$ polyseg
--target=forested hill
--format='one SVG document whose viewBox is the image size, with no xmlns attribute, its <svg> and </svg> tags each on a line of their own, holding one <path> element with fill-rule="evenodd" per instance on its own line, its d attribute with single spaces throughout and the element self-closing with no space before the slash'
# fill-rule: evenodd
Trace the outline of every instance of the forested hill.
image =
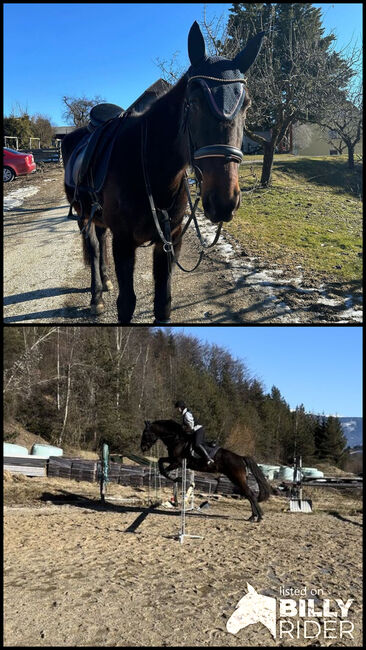
<svg viewBox="0 0 366 650">
<path fill-rule="evenodd" d="M 350 447 L 362 447 L 363 443 L 363 417 L 339 417 L 343 432 L 344 432 Z"/>
<path fill-rule="evenodd" d="M 298 451 L 307 465 L 321 459 L 342 465 L 345 461 L 346 440 L 337 418 L 306 415 L 299 396 L 299 407 L 293 413 L 275 385 L 267 395 L 261 383 L 241 360 L 235 359 L 224 348 L 203 343 L 192 337 L 160 329 L 144 327 L 5 327 L 4 368 L 5 420 L 16 422 L 53 443 L 63 446 L 71 445 L 87 449 L 96 449 L 101 438 L 108 439 L 113 450 L 122 453 L 138 451 L 145 419 L 178 418 L 172 402 L 182 398 L 194 413 L 197 421 L 205 426 L 208 438 L 213 438 L 238 453 L 255 456 L 258 461 L 292 462 L 295 436 Z"/>
</svg>

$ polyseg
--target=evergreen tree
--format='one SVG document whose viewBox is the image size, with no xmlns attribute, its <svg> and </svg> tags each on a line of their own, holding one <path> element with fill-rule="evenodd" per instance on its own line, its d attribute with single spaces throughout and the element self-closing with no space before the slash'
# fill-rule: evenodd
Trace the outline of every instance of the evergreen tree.
<svg viewBox="0 0 366 650">
<path fill-rule="evenodd" d="M 347 446 L 347 441 L 342 429 L 339 419 L 330 415 L 327 419 L 323 417 L 321 424 L 321 434 L 317 433 L 317 440 L 318 444 L 317 449 L 317 456 L 319 460 L 337 464 L 344 458 Z"/>
<path fill-rule="evenodd" d="M 337 462 L 342 462 L 344 445 L 335 422 L 308 416 L 302 406 L 293 413 L 275 385 L 267 396 L 260 381 L 249 376 L 248 368 L 239 359 L 234 359 L 226 349 L 202 343 L 193 337 L 172 334 L 169 330 L 146 328 L 24 326 L 6 328 L 4 335 L 4 420 L 19 422 L 30 431 L 64 447 L 97 449 L 101 438 L 107 439 L 115 453 L 138 452 L 145 419 L 178 418 L 173 405 L 176 399 L 184 399 L 207 432 L 207 439 L 213 439 L 243 455 L 250 454 L 262 461 L 292 463 L 296 439 L 296 452 L 302 454 L 305 462 L 310 462 L 314 452 L 314 442 L 319 457 L 323 458 L 325 451 Z"/>
</svg>

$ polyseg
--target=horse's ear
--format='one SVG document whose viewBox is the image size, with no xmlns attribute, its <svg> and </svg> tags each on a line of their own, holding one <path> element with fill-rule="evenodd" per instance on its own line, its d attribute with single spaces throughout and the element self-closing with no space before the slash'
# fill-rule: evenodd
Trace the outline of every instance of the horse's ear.
<svg viewBox="0 0 366 650">
<path fill-rule="evenodd" d="M 195 21 L 192 26 L 189 33 L 188 38 L 188 52 L 190 61 L 193 67 L 200 63 L 206 58 L 205 45 L 204 39 L 198 23 Z"/>
<path fill-rule="evenodd" d="M 260 50 L 265 31 L 257 33 L 253 38 L 249 40 L 245 48 L 237 55 L 233 61 L 235 63 L 235 67 L 239 69 L 244 74 L 251 66 L 254 62 Z"/>
<path fill-rule="evenodd" d="M 256 593 L 256 591 L 248 582 L 247 585 L 248 593 Z"/>
</svg>

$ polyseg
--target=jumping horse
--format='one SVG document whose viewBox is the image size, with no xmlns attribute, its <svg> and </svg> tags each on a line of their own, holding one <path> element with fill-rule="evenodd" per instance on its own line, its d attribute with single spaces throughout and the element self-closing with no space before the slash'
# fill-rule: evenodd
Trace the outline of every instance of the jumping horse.
<svg viewBox="0 0 366 650">
<path fill-rule="evenodd" d="M 107 124 L 100 127 L 100 143 L 107 136 L 112 144 L 108 156 L 100 155 L 104 168 L 102 187 L 90 187 L 87 198 L 81 196 L 66 174 L 66 169 L 75 150 L 88 136 L 86 127 L 74 130 L 62 140 L 62 153 L 65 166 L 65 189 L 68 201 L 76 210 L 79 227 L 87 236 L 84 245 L 84 257 L 91 262 L 91 310 L 97 315 L 104 310 L 102 291 L 111 288 L 105 257 L 106 228 L 111 229 L 113 240 L 112 247 L 119 292 L 117 300 L 118 321 L 123 324 L 130 324 L 136 305 L 133 278 L 136 247 L 153 243 L 154 307 L 155 323 L 169 323 L 171 309 L 171 265 L 178 261 L 181 245 L 182 221 L 190 201 L 186 171 L 189 166 L 194 167 L 205 216 L 213 223 L 218 225 L 231 220 L 240 203 L 238 168 L 243 156 L 241 149 L 245 116 L 250 103 L 244 74 L 254 62 L 259 51 L 264 33 L 257 34 L 233 60 L 223 57 L 206 55 L 204 38 L 196 21 L 191 27 L 188 38 L 188 52 L 191 65 L 181 79 L 141 112 L 116 110 L 115 105 L 100 105 L 114 108 L 108 114 Z M 97 150 L 96 176 L 99 154 Z"/>
<path fill-rule="evenodd" d="M 204 459 L 192 457 L 191 436 L 185 433 L 182 426 L 173 420 L 157 420 L 152 422 L 146 420 L 141 442 L 141 449 L 144 454 L 159 439 L 165 444 L 168 450 L 168 457 L 159 458 L 158 464 L 160 473 L 171 481 L 177 481 L 167 474 L 181 466 L 183 457 L 187 459 L 187 468 L 210 473 L 221 473 L 227 476 L 233 484 L 239 488 L 240 494 L 249 500 L 253 512 L 248 521 L 258 522 L 262 519 L 263 513 L 258 503 L 267 500 L 270 495 L 271 489 L 261 470 L 252 458 L 248 456 L 242 456 L 221 447 L 215 447 L 211 453 L 213 464 L 208 465 Z M 258 484 L 259 490 L 258 499 L 248 484 L 246 472 L 247 469 L 251 471 Z M 167 462 L 169 467 L 164 467 Z"/>
</svg>

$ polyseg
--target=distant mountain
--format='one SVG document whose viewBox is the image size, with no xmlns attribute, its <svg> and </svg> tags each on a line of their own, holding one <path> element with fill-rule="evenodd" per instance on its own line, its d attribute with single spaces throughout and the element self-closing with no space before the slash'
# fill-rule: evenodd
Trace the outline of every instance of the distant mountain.
<svg viewBox="0 0 366 650">
<path fill-rule="evenodd" d="M 345 436 L 346 436 L 348 443 L 349 447 L 354 447 L 358 446 L 362 447 L 363 443 L 363 418 L 359 417 L 339 417 L 340 422 Z"/>
</svg>

